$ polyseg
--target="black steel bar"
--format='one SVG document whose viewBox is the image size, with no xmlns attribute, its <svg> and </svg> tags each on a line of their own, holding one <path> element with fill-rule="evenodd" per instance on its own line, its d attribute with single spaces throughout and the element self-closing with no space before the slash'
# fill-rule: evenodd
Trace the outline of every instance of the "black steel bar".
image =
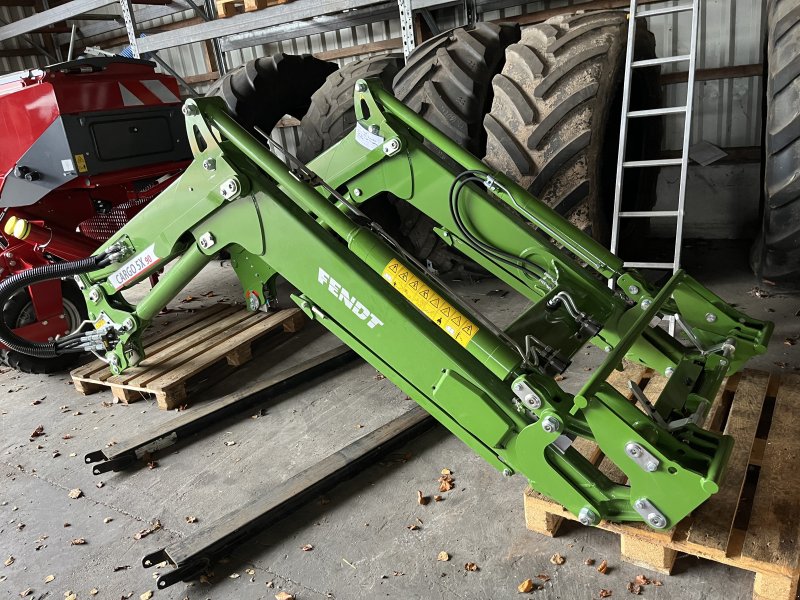
<svg viewBox="0 0 800 600">
<path fill-rule="evenodd" d="M 147 453 L 152 453 L 169 446 L 229 416 L 261 403 L 302 384 L 331 371 L 355 359 L 357 355 L 347 347 L 342 345 L 278 373 L 263 381 L 252 383 L 222 399 L 210 402 L 208 406 L 197 408 L 126 442 L 86 454 L 85 459 L 86 464 L 97 463 L 92 471 L 96 476 L 109 471 L 120 471 L 133 465 Z"/>
<path fill-rule="evenodd" d="M 231 551 L 249 537 L 260 532 L 343 480 L 354 475 L 386 452 L 417 436 L 435 422 L 422 407 L 415 407 L 403 415 L 378 428 L 273 488 L 259 501 L 228 513 L 204 530 L 183 539 L 170 546 L 147 555 L 142 560 L 143 566 L 147 568 L 166 561 L 177 568 L 160 576 L 156 587 L 163 589 L 180 581 L 187 581 L 198 576 L 218 559 L 229 555 Z"/>
</svg>

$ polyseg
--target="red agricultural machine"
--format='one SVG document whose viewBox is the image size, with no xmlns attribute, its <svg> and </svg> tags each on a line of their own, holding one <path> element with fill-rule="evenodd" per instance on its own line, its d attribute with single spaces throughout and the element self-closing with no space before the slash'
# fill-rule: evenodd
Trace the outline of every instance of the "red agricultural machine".
<svg viewBox="0 0 800 600">
<path fill-rule="evenodd" d="M 153 62 L 116 57 L 83 59 L 0 77 L 0 230 L 0 280 L 35 266 L 87 257 L 180 175 L 191 158 L 177 84 L 174 78 L 156 73 Z M 83 297 L 72 280 L 57 280 L 29 286 L 14 295 L 1 307 L 3 320 L 20 336 L 30 340 L 45 342 L 75 329 L 86 317 Z M 0 357 L 5 364 L 26 372 L 46 373 L 65 368 L 71 358 L 39 359 L 2 348 Z"/>
<path fill-rule="evenodd" d="M 178 177 L 192 158 L 176 79 L 156 73 L 154 62 L 110 56 L 77 60 L 0 77 L 0 280 L 37 266 L 87 257 Z M 301 118 L 309 108 L 312 95 L 338 67 L 334 64 L 306 55 L 277 54 L 252 60 L 221 78 L 208 94 L 220 96 L 243 126 L 269 132 L 285 114 Z M 2 306 L 2 318 L 21 338 L 44 343 L 75 329 L 86 318 L 85 300 L 71 279 L 33 285 L 19 291 Z M 48 373 L 68 367 L 70 355 L 52 359 L 35 358 L 0 346 L 0 361 L 24 372 Z"/>
</svg>

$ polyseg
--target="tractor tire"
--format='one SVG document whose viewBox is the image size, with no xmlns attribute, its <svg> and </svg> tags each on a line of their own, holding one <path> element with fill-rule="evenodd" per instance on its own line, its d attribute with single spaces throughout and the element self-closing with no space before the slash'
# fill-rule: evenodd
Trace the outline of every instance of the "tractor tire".
<svg viewBox="0 0 800 600">
<path fill-rule="evenodd" d="M 766 65 L 765 74 L 766 84 L 764 108 L 765 112 L 762 143 L 764 183 L 763 216 L 760 234 L 756 241 L 751 258 L 752 267 L 758 277 L 773 280 L 797 280 L 800 276 L 800 174 L 800 72 L 800 7 L 793 0 L 770 0 L 767 5 L 767 39 L 765 55 Z"/>
<path fill-rule="evenodd" d="M 292 55 L 277 53 L 269 57 L 264 57 L 252 60 L 225 75 L 210 88 L 205 96 L 220 96 L 230 112 L 242 126 L 252 130 L 256 127 L 269 134 L 281 118 L 288 114 L 299 119 L 309 110 L 312 95 L 337 68 L 336 64 L 315 58 L 310 55 Z"/>
<path fill-rule="evenodd" d="M 397 98 L 464 148 L 480 157 L 485 152 L 486 136 L 481 123 L 492 102 L 492 78 L 503 68 L 506 47 L 520 39 L 520 26 L 513 24 L 478 23 L 472 26 L 450 30 L 424 42 L 410 56 L 407 63 L 394 79 L 393 92 Z"/>
<path fill-rule="evenodd" d="M 494 101 L 483 122 L 488 138 L 484 161 L 490 166 L 506 174 L 541 200 L 600 241 L 608 243 L 613 205 L 628 25 L 626 13 L 617 10 L 558 16 L 524 29 L 520 42 L 507 47 L 504 69 L 493 79 Z M 623 205 L 624 209 L 646 210 L 654 204 L 658 169 L 630 169 L 625 175 Z M 662 126 L 660 117 L 631 119 L 628 136 L 627 158 L 633 160 L 660 150 Z M 660 107 L 659 67 L 635 68 L 631 89 L 631 110 Z M 641 18 L 636 24 L 635 60 L 655 58 L 655 39 Z"/>
<path fill-rule="evenodd" d="M 53 358 L 40 358 L 10 350 L 1 350 L 0 355 L 0 363 L 22 372 L 32 374 L 47 374 L 63 371 L 75 364 L 81 355 L 77 354 L 68 354 Z M 33 306 L 27 288 L 23 288 L 10 297 L 2 308 L 2 316 L 6 324 L 13 328 L 19 327 L 34 321 Z M 62 293 L 64 309 L 68 322 L 70 331 L 74 331 L 88 316 L 84 297 L 75 282 L 71 280 L 62 280 Z"/>
<path fill-rule="evenodd" d="M 354 106 L 354 86 L 358 79 L 378 78 L 387 90 L 392 91 L 392 80 L 403 65 L 403 56 L 399 54 L 388 54 L 353 61 L 328 76 L 327 80 L 311 97 L 310 108 L 302 118 L 299 132 L 300 142 L 297 158 L 306 163 L 334 145 L 354 129 L 356 122 Z"/>
</svg>

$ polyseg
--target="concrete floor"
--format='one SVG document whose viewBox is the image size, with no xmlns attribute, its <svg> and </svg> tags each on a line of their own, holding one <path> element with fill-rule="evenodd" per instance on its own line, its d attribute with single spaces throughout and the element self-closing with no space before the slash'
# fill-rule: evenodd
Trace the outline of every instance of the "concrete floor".
<svg viewBox="0 0 800 600">
<path fill-rule="evenodd" d="M 620 562 L 617 536 L 567 523 L 555 540 L 526 531 L 523 518 L 521 477 L 505 479 L 442 428 L 435 428 L 369 470 L 336 488 L 326 499 L 312 503 L 250 542 L 214 570 L 210 583 L 179 584 L 163 591 L 155 591 L 155 572 L 141 568 L 141 556 L 204 527 L 228 511 L 256 499 L 266 489 L 409 409 L 413 403 L 366 364 L 357 364 L 271 403 L 255 419 L 248 413 L 220 424 L 189 445 L 175 447 L 158 457 L 158 467 L 96 477 L 83 462 L 84 453 L 130 437 L 175 415 L 159 411 L 154 401 L 108 406 L 110 392 L 84 397 L 75 392 L 66 376 L 40 377 L 7 372 L 0 375 L 2 410 L 0 532 L 3 560 L 13 556 L 13 563 L 0 567 L 0 597 L 14 598 L 30 588 L 29 598 L 107 598 L 138 598 L 152 589 L 155 598 L 271 599 L 282 589 L 302 600 L 321 598 L 517 599 L 517 584 L 542 572 L 552 579 L 530 597 L 563 600 L 597 598 L 601 588 L 614 591 L 612 598 L 627 597 L 626 584 L 640 573 L 664 580 L 663 587 L 646 586 L 643 597 L 684 599 L 751 598 L 752 574 L 690 557 L 680 557 L 674 574 L 666 578 Z M 785 346 L 784 339 L 800 334 L 798 293 L 760 286 L 771 294 L 765 298 L 749 294 L 757 283 L 747 270 L 745 248 L 733 245 L 690 245 L 685 254 L 688 270 L 722 296 L 752 315 L 777 321 L 769 353 L 749 365 L 766 370 L 797 370 L 800 362 L 798 346 Z M 339 342 L 308 329 L 294 353 L 275 352 L 195 398 L 193 403 L 209 402 L 246 380 L 263 377 Z M 518 297 L 489 294 L 503 285 L 488 280 L 462 290 L 501 325 L 508 323 L 523 305 Z M 179 297 L 207 292 L 235 298 L 237 288 L 232 269 L 214 264 Z M 416 500 L 417 489 L 433 495 L 441 468 L 452 469 L 457 485 L 441 502 L 420 506 Z M 588 374 L 582 367 L 600 359 L 599 352 L 580 353 L 563 384 L 573 392 Z M 588 557 L 611 565 L 606 576 L 583 564 Z M 157 519 L 163 528 L 137 541 L 133 536 Z M 567 560 L 558 568 L 548 561 L 557 552 Z M 27 436 L 40 424 L 47 435 L 33 439 Z M 83 497 L 71 500 L 69 490 L 80 487 Z M 436 561 L 441 550 L 450 553 L 450 562 Z M 464 570 L 467 561 L 479 565 L 476 573 Z M 197 301 L 176 305 L 182 308 L 200 306 Z M 77 538 L 85 538 L 86 544 L 70 545 Z M 180 318 L 172 313 L 161 320 Z"/>
</svg>

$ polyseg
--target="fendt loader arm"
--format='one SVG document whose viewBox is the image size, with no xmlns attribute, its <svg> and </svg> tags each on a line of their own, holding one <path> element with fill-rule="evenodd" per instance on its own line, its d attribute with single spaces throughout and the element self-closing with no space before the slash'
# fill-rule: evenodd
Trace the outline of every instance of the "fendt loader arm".
<svg viewBox="0 0 800 600">
<path fill-rule="evenodd" d="M 642 521 L 657 529 L 670 528 L 717 490 L 733 443 L 730 437 L 702 429 L 703 418 L 724 377 L 738 370 L 747 359 L 764 351 L 773 326 L 741 314 L 680 270 L 659 290 L 622 266 L 622 261 L 501 174 L 494 173 L 372 81 L 358 81 L 355 92 L 358 125 L 353 132 L 306 167 L 286 164 L 227 115 L 218 98 L 190 100 L 183 106 L 195 160 L 181 177 L 89 259 L 26 272 L 40 278 L 75 275 L 83 288 L 94 330 L 33 346 L 0 329 L 3 342 L 28 352 L 56 353 L 89 349 L 105 357 L 116 374 L 143 359 L 141 335 L 154 316 L 222 249 L 228 250 L 252 311 L 272 302 L 278 274 L 299 290 L 292 298 L 307 314 L 334 333 L 503 474 L 523 474 L 535 489 L 559 502 L 589 525 L 601 520 Z M 437 222 L 439 236 L 530 300 L 530 307 L 503 331 L 464 303 L 359 209 L 360 203 L 389 194 L 408 202 Z M 641 410 L 605 382 L 627 357 L 670 377 L 654 406 L 635 388 Z M 588 340 L 606 350 L 607 357 L 576 396 L 564 392 L 554 379 Z M 592 440 L 628 477 L 628 485 L 614 484 L 572 445 L 577 437 Z M 153 290 L 135 306 L 124 300 L 125 289 L 172 262 Z M 686 346 L 656 325 L 664 316 L 673 316 L 689 341 Z M 30 276 L 0 285 L 0 300 L 14 286 L 30 284 Z"/>
</svg>

